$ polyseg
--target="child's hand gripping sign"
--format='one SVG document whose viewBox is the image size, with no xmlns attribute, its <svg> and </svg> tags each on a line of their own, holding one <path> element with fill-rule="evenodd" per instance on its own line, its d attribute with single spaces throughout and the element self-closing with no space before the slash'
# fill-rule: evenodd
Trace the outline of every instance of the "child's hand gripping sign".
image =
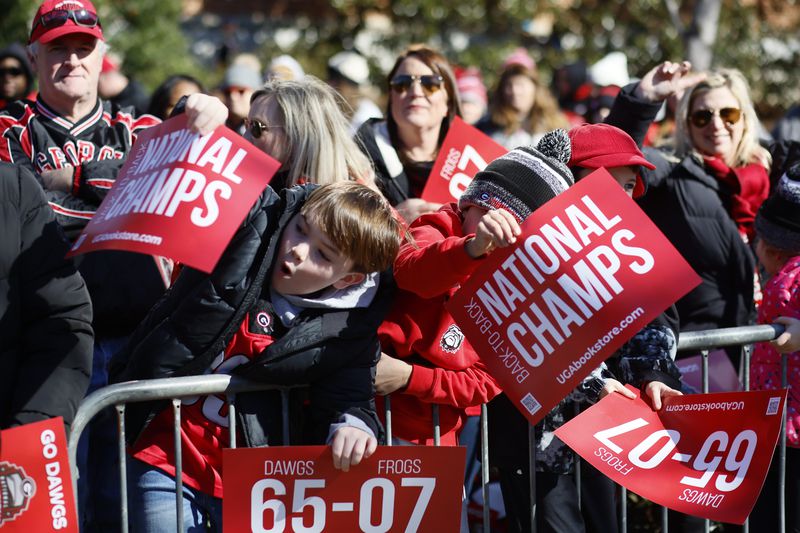
<svg viewBox="0 0 800 533">
<path fill-rule="evenodd" d="M 448 304 L 448 309 L 503 390 L 532 424 L 538 422 L 588 374 L 627 340 L 675 301 L 698 284 L 700 279 L 650 220 L 604 169 L 599 169 L 535 211 L 522 225 L 522 233 L 514 246 L 495 250 Z"/>
<path fill-rule="evenodd" d="M 761 490 L 779 433 L 787 392 L 783 390 L 691 395 L 666 398 L 661 411 L 655 411 L 640 398 L 632 400 L 613 393 L 557 430 L 555 434 L 585 459 L 613 480 L 647 499 L 684 513 L 721 521 L 742 524 L 752 509 Z"/>
<path fill-rule="evenodd" d="M 118 249 L 168 257 L 205 272 L 212 270 L 242 220 L 279 167 L 279 163 L 224 126 L 202 137 L 187 128 L 185 114 L 150 128 L 140 134 L 114 185 L 90 222 L 76 241 L 69 256 L 101 249 Z"/>
</svg>

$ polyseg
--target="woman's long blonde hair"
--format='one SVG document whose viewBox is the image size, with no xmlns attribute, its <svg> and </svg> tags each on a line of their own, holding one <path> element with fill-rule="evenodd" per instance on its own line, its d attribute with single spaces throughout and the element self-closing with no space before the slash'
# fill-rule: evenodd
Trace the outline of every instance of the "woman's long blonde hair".
<svg viewBox="0 0 800 533">
<path fill-rule="evenodd" d="M 676 114 L 675 146 L 677 155 L 682 156 L 697 153 L 692 143 L 690 132 L 689 116 L 694 100 L 700 95 L 712 89 L 723 88 L 728 88 L 739 103 L 744 123 L 742 138 L 734 153 L 724 161 L 730 167 L 737 167 L 752 163 L 758 163 L 770 170 L 771 157 L 768 151 L 759 145 L 758 138 L 758 127 L 759 123 L 750 94 L 748 83 L 740 71 L 736 69 L 724 68 L 708 72 L 707 78 L 686 91 L 680 101 Z"/>
<path fill-rule="evenodd" d="M 285 186 L 290 187 L 298 183 L 302 178 L 311 183 L 324 184 L 354 179 L 374 188 L 374 174 L 369 160 L 359 148 L 349 133 L 349 124 L 340 107 L 346 104 L 341 96 L 331 87 L 315 77 L 308 75 L 301 80 L 286 81 L 277 79 L 268 82 L 251 96 L 251 105 L 261 99 L 272 99 L 276 104 L 283 120 L 283 128 L 288 154 L 281 168 L 289 171 Z"/>
</svg>

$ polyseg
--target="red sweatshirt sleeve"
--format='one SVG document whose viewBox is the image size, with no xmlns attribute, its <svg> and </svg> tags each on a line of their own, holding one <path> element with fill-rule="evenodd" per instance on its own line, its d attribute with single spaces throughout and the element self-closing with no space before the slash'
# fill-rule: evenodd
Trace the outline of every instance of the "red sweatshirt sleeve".
<svg viewBox="0 0 800 533">
<path fill-rule="evenodd" d="M 459 408 L 465 408 L 485 403 L 501 392 L 500 386 L 488 373 L 482 362 L 478 361 L 466 369 L 456 371 L 440 368 L 430 368 L 417 365 L 413 365 L 413 371 L 407 387 L 403 392 L 426 402 L 450 405 Z"/>
<path fill-rule="evenodd" d="M 480 259 L 473 259 L 466 252 L 465 244 L 472 235 L 460 236 L 461 228 L 457 213 L 444 211 L 438 212 L 418 218 L 409 230 L 414 242 L 407 242 L 401 248 L 394 264 L 394 274 L 398 287 L 427 299 L 447 292 L 455 285 L 464 282 L 481 263 Z"/>
</svg>

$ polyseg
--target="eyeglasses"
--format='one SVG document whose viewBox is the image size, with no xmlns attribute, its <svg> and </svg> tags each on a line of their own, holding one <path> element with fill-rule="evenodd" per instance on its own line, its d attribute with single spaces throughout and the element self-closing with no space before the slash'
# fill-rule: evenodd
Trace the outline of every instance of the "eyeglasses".
<svg viewBox="0 0 800 533">
<path fill-rule="evenodd" d="M 78 10 L 68 10 L 56 9 L 43 14 L 40 17 L 33 26 L 34 30 L 39 25 L 48 29 L 62 26 L 67 23 L 70 19 L 74 21 L 76 25 L 92 28 L 99 25 L 99 19 L 96 13 L 84 9 Z"/>
<path fill-rule="evenodd" d="M 0 68 L 0 78 L 7 76 L 16 77 L 24 75 L 26 73 L 20 68 L 11 67 L 9 68 Z"/>
<path fill-rule="evenodd" d="M 390 83 L 390 88 L 397 93 L 401 95 L 409 91 L 414 82 L 419 82 L 426 96 L 430 96 L 440 90 L 444 81 L 442 77 L 438 75 L 421 75 L 421 76 L 405 74 L 401 74 L 393 77 Z"/>
<path fill-rule="evenodd" d="M 718 110 L 702 109 L 693 112 L 690 116 L 690 120 L 693 125 L 698 128 L 702 128 L 706 126 L 712 121 L 714 116 L 718 115 L 728 126 L 735 124 L 741 119 L 741 109 L 735 108 L 723 108 Z"/>
<path fill-rule="evenodd" d="M 261 137 L 263 133 L 269 132 L 270 129 L 276 129 L 283 128 L 283 126 L 277 125 L 268 125 L 256 119 L 245 119 L 245 127 L 250 133 L 253 138 L 257 139 Z"/>
</svg>

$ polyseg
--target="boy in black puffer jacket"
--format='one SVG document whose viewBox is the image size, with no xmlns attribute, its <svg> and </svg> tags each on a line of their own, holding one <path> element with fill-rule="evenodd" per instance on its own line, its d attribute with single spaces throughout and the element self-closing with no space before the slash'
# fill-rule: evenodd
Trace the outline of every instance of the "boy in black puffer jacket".
<svg viewBox="0 0 800 533">
<path fill-rule="evenodd" d="M 269 187 L 233 238 L 211 275 L 185 268 L 170 291 L 148 315 L 124 351 L 113 358 L 111 372 L 115 381 L 228 372 L 276 386 L 308 385 L 309 414 L 301 423 L 295 413 L 303 409 L 302 401 L 290 401 L 293 443 L 319 444 L 331 442 L 335 466 L 346 470 L 374 452 L 382 429 L 374 411 L 374 368 L 381 353 L 376 332 L 390 301 L 391 276 L 382 272 L 390 266 L 399 248 L 402 227 L 381 195 L 368 187 L 349 181 L 321 186 L 300 186 L 285 190 L 280 197 Z M 128 433 L 133 459 L 128 462 L 133 531 L 174 530 L 174 462 L 171 414 L 159 406 L 137 404 L 129 406 Z M 182 421 L 184 504 L 187 530 L 210 521 L 214 530 L 221 530 L 222 448 L 229 443 L 228 423 L 223 400 L 210 396 L 184 402 Z M 281 444 L 281 415 L 277 392 L 237 394 L 236 403 L 240 434 L 247 447 Z"/>
</svg>

